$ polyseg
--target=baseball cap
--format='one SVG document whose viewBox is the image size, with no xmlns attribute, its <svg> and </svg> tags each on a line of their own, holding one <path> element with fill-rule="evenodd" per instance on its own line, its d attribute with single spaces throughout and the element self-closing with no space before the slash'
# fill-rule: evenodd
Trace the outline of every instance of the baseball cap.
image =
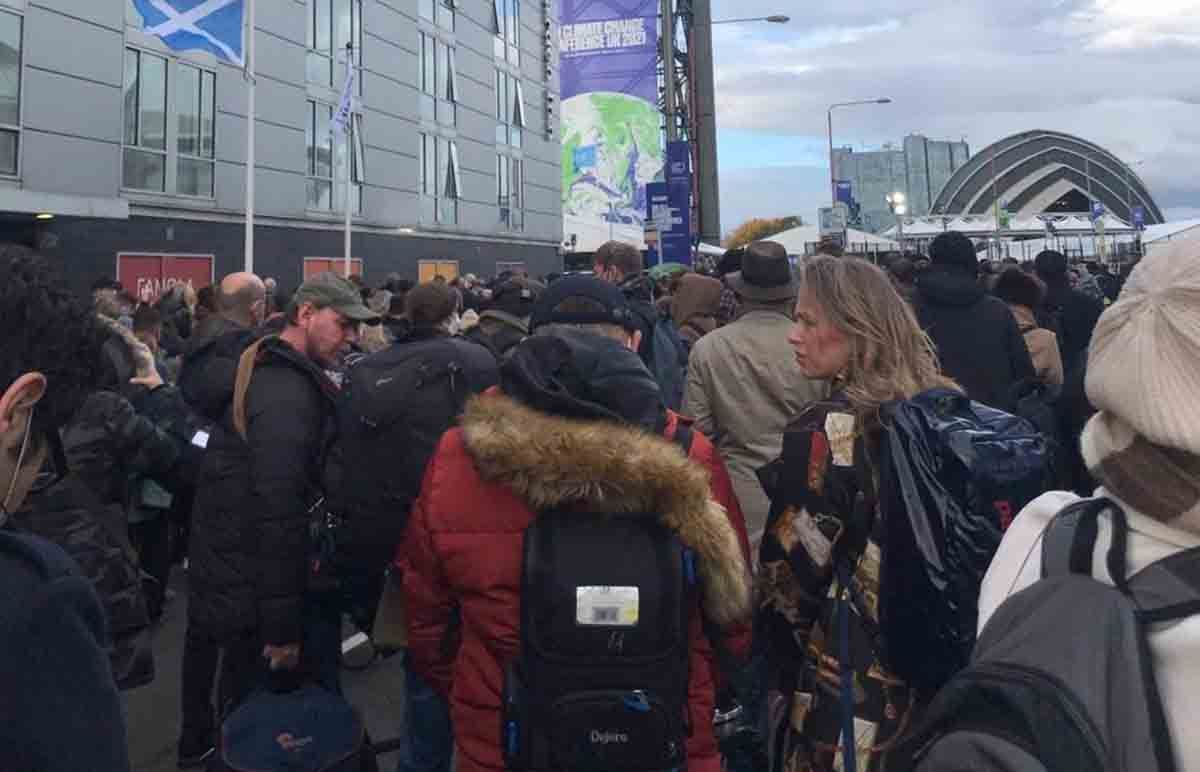
<svg viewBox="0 0 1200 772">
<path fill-rule="evenodd" d="M 332 308 L 350 320 L 372 324 L 379 324 L 380 316 L 365 305 L 359 289 L 346 279 L 331 272 L 324 272 L 307 279 L 295 293 L 293 302 L 297 304 L 310 303 L 319 308 Z"/>
<path fill-rule="evenodd" d="M 616 324 L 631 331 L 639 329 L 627 300 L 621 290 L 614 285 L 590 276 L 571 276 L 556 281 L 540 294 L 534 305 L 530 325 L 531 330 L 546 324 L 558 323 L 565 324 Z M 564 312 L 553 310 L 569 299 L 589 300 L 599 307 L 596 311 Z"/>
</svg>

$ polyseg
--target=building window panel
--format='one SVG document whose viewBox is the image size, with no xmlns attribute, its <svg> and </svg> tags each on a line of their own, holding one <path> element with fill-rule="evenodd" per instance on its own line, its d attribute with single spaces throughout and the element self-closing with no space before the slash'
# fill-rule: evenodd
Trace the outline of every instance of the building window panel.
<svg viewBox="0 0 1200 772">
<path fill-rule="evenodd" d="M 457 200 L 462 189 L 456 142 L 445 138 L 423 133 L 420 137 L 421 149 L 421 219 L 423 223 L 457 224 Z"/>
<path fill-rule="evenodd" d="M 346 161 L 346 144 L 340 137 L 336 143 L 329 126 L 335 109 L 330 105 L 309 100 L 306 136 L 308 164 L 307 205 L 309 209 L 323 211 L 344 211 L 346 192 L 343 175 Z M 350 125 L 351 203 L 354 212 L 361 212 L 363 199 L 362 182 L 365 178 L 364 158 L 361 144 L 362 136 L 361 115 L 353 114 Z"/>
<path fill-rule="evenodd" d="M 307 41 L 309 49 L 307 71 L 308 82 L 332 88 L 340 87 L 344 62 L 338 62 L 338 57 L 350 43 L 354 48 L 354 65 L 360 68 L 362 64 L 362 0 L 309 0 L 308 30 Z M 358 79 L 359 94 L 362 89 L 362 80 Z"/>
<path fill-rule="evenodd" d="M 214 194 L 215 136 L 215 74 L 191 65 L 135 49 L 126 49 L 122 185 L 127 189 L 211 198 Z"/>
<path fill-rule="evenodd" d="M 160 57 L 149 55 L 143 52 L 139 56 L 138 99 L 138 119 L 137 146 L 165 151 L 166 143 L 167 110 L 166 93 L 167 61 Z"/>
<path fill-rule="evenodd" d="M 19 124 L 19 112 L 22 54 L 22 18 L 12 13 L 0 12 L 0 51 L 3 55 L 0 59 L 0 125 L 15 127 Z M 0 171 L 6 168 L 0 163 Z"/>
<path fill-rule="evenodd" d="M 436 0 L 436 13 L 438 26 L 448 31 L 454 31 L 455 27 L 455 21 L 454 0 Z"/>
<path fill-rule="evenodd" d="M 138 127 L 138 94 L 139 52 L 132 49 L 127 49 L 125 59 L 126 64 L 125 75 L 125 121 L 124 144 L 129 145 L 137 145 Z"/>
</svg>

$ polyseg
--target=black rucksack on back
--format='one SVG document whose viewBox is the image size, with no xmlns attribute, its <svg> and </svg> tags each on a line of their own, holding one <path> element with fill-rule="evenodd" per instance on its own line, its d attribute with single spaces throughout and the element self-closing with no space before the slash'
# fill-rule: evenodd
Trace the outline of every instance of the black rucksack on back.
<svg viewBox="0 0 1200 772">
<path fill-rule="evenodd" d="M 343 463 L 340 489 L 344 499 L 336 507 L 346 519 L 339 548 L 358 570 L 371 574 L 380 573 L 392 557 L 406 524 L 410 509 L 420 490 L 424 470 L 443 434 L 456 424 L 468 397 L 499 383 L 496 361 L 487 348 L 458 338 L 441 336 L 396 345 L 360 360 L 348 372 L 346 395 L 339 419 L 339 450 Z"/>
<path fill-rule="evenodd" d="M 606 515 L 564 511 L 543 513 L 525 531 L 521 591 L 521 654 L 506 668 L 502 712 L 501 743 L 507 768 L 516 772 L 537 772 L 568 769 L 578 772 L 656 772 L 684 768 L 688 735 L 689 619 L 698 581 L 694 554 L 652 514 Z M 672 440 L 689 455 L 695 434 L 689 425 L 680 423 Z"/>
<path fill-rule="evenodd" d="M 1026 504 L 1049 489 L 1052 454 L 1050 442 L 1025 420 L 968 399 L 964 394 L 947 389 L 933 389 L 886 407 L 884 457 L 880 478 L 880 507 L 884 530 L 880 583 L 879 614 L 884 640 L 878 648 L 892 672 L 926 694 L 932 694 L 967 662 L 975 640 L 979 587 L 1006 528 Z"/>
<path fill-rule="evenodd" d="M 1147 638 L 1149 625 L 1177 620 L 1200 613 L 1200 548 L 1178 552 L 1127 578 L 1126 561 L 1128 526 L 1124 512 L 1115 502 L 1097 498 L 1068 507 L 1055 518 L 1042 538 L 1042 580 L 1007 598 L 990 619 L 981 634 L 971 662 L 933 699 L 922 724 L 889 759 L 889 769 L 923 772 L 1056 772 L 1060 770 L 1102 770 L 1106 772 L 1172 772 L 1176 768 L 1170 736 L 1159 694 Z M 1113 531 L 1106 564 L 1115 587 L 1094 579 L 1092 564 L 1100 513 L 1109 512 Z"/>
<path fill-rule="evenodd" d="M 502 745 L 507 767 L 515 772 L 610 772 L 660 772 L 685 767 L 688 728 L 689 620 L 696 578 L 693 554 L 652 514 L 601 514 L 555 511 L 542 513 L 525 532 L 521 600 L 521 654 L 506 672 L 502 717 Z"/>
</svg>

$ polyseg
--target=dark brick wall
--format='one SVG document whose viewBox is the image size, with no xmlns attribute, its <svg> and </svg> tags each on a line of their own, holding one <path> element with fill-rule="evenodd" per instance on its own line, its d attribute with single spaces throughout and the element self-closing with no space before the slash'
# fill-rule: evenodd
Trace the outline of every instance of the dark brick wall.
<svg viewBox="0 0 1200 772">
<path fill-rule="evenodd" d="M 115 276 L 117 252 L 168 252 L 214 254 L 217 278 L 242 268 L 244 226 L 234 223 L 212 223 L 199 221 L 135 217 L 127 221 L 61 217 L 31 228 L 27 223 L 0 223 L 0 241 L 18 241 L 38 246 L 44 254 L 59 261 L 72 284 L 85 291 L 99 276 Z M 496 274 L 496 262 L 524 262 L 530 274 L 536 276 L 562 270 L 562 260 L 555 247 L 426 238 L 416 235 L 395 236 L 355 232 L 353 246 L 354 257 L 363 259 L 367 284 L 379 284 L 391 271 L 416 281 L 419 260 L 459 260 L 461 273 L 489 277 Z M 343 233 L 339 231 L 257 225 L 255 237 L 255 273 L 278 278 L 281 287 L 290 288 L 301 283 L 304 257 L 340 257 L 343 252 Z"/>
</svg>

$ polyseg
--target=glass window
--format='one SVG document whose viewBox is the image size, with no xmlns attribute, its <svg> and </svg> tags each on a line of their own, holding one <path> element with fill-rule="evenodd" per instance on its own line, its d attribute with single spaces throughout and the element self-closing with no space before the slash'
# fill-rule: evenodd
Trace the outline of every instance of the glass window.
<svg viewBox="0 0 1200 772">
<path fill-rule="evenodd" d="M 165 190 L 165 155 L 158 153 L 139 151 L 126 148 L 124 152 L 123 171 L 123 185 L 128 188 L 134 189 L 160 192 Z"/>
<path fill-rule="evenodd" d="M 201 73 L 199 69 L 187 66 L 180 66 L 174 89 L 177 120 L 177 149 L 180 154 L 194 155 L 198 154 L 200 142 L 200 107 Z"/>
<path fill-rule="evenodd" d="M 212 80 L 207 97 L 202 92 L 205 80 L 200 69 L 140 51 L 127 48 L 125 63 L 123 184 L 126 188 L 156 192 L 174 192 L 212 197 L 212 161 L 202 161 L 207 168 L 184 168 L 177 165 L 177 157 L 200 154 L 201 126 L 204 118 L 214 115 Z M 168 125 L 172 125 L 177 135 L 174 146 L 167 145 Z M 207 114 L 202 108 L 202 97 L 210 100 Z M 174 99 L 168 104 L 168 76 Z M 211 146 L 213 128 L 206 128 Z M 183 178 L 176 180 L 182 170 Z"/>
<path fill-rule="evenodd" d="M 200 155 L 211 158 L 215 156 L 215 73 L 202 71 L 200 104 L 201 105 L 200 142 Z"/>
<path fill-rule="evenodd" d="M 330 126 L 334 111 L 334 106 L 309 100 L 305 134 L 308 166 L 307 205 L 309 209 L 325 211 L 344 211 L 346 191 L 343 180 L 346 158 L 346 143 L 339 136 L 336 142 Z M 354 114 L 351 119 L 350 138 L 351 154 L 349 158 L 352 183 L 351 193 L 353 210 L 361 212 L 363 196 L 362 183 L 365 178 L 365 159 L 362 143 L 362 126 L 360 114 Z"/>
<path fill-rule="evenodd" d="M 22 54 L 22 18 L 14 14 L 0 11 L 0 125 L 16 127 L 19 123 L 19 107 Z"/>
<path fill-rule="evenodd" d="M 166 150 L 167 103 L 166 94 L 167 60 L 160 57 L 150 55 L 143 52 L 139 57 L 138 98 L 138 108 L 139 112 L 137 142 L 139 146 L 161 150 Z"/>
<path fill-rule="evenodd" d="M 431 95 L 436 95 L 436 39 L 423 33 L 420 36 L 421 42 L 422 64 L 421 82 L 424 93 Z"/>
<path fill-rule="evenodd" d="M 308 31 L 307 39 L 308 47 L 308 82 L 333 88 L 340 88 L 344 60 L 339 64 L 338 59 L 348 44 L 353 44 L 355 65 L 362 66 L 362 0 L 309 0 Z M 359 94 L 363 86 L 361 77 L 358 81 Z"/>
<path fill-rule="evenodd" d="M 458 168 L 457 144 L 449 139 L 421 133 L 420 137 L 421 149 L 421 221 L 427 223 L 453 224 L 457 222 L 457 199 L 462 186 Z"/>
<path fill-rule="evenodd" d="M 453 31 L 455 27 L 455 21 L 454 0 L 436 0 L 436 7 L 437 23 L 439 27 L 449 31 Z"/>
<path fill-rule="evenodd" d="M 139 52 L 133 49 L 127 49 L 125 53 L 125 96 L 124 100 L 125 112 L 125 125 L 124 144 L 129 145 L 136 145 L 138 132 L 138 88 Z"/>
<path fill-rule="evenodd" d="M 176 192 L 186 195 L 211 197 L 213 193 L 213 136 L 215 128 L 213 124 L 215 108 L 213 84 L 216 75 L 185 64 L 179 64 L 173 88 L 174 92 L 177 128 L 176 149 L 180 157 L 178 161 Z"/>
<path fill-rule="evenodd" d="M 12 174 L 16 174 L 17 170 L 18 138 L 18 132 L 13 130 L 4 130 L 0 132 L 0 173 Z"/>
</svg>

